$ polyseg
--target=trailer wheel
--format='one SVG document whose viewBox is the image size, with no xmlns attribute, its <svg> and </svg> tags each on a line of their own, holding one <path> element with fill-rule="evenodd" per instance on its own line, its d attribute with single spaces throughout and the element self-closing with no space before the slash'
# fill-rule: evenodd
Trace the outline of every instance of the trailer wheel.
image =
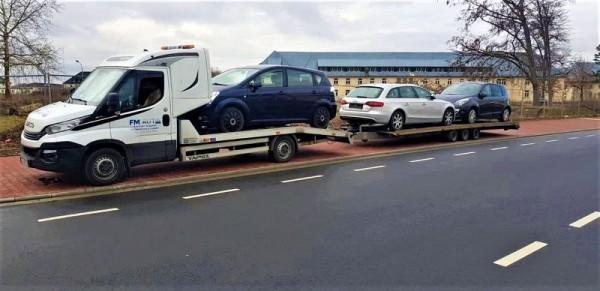
<svg viewBox="0 0 600 291">
<path fill-rule="evenodd" d="M 90 153 L 86 158 L 83 171 L 86 180 L 91 184 L 95 186 L 109 185 L 117 182 L 123 178 L 126 171 L 126 165 L 124 157 L 116 150 L 109 148 L 101 148 Z"/>
<path fill-rule="evenodd" d="M 470 133 L 468 129 L 462 129 L 464 130 L 460 130 L 459 135 L 459 139 L 462 141 L 467 141 L 469 138 Z"/>
<path fill-rule="evenodd" d="M 480 129 L 472 129 L 471 132 L 471 138 L 474 140 L 476 140 L 480 138 Z"/>
<path fill-rule="evenodd" d="M 271 144 L 270 153 L 271 157 L 275 162 L 280 163 L 287 162 L 293 158 L 297 150 L 295 140 L 289 136 L 279 136 L 274 138 Z"/>
<path fill-rule="evenodd" d="M 448 132 L 447 131 L 445 138 L 446 136 L 447 141 L 452 142 L 456 142 L 458 138 L 458 132 L 456 130 L 452 130 Z"/>
</svg>

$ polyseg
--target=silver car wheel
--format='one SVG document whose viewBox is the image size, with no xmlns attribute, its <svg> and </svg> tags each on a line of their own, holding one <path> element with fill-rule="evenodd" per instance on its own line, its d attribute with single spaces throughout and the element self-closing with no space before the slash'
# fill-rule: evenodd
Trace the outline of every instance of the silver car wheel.
<svg viewBox="0 0 600 291">
<path fill-rule="evenodd" d="M 475 123 L 475 122 L 477 118 L 475 109 L 471 109 L 468 114 L 468 123 Z"/>
<path fill-rule="evenodd" d="M 502 117 L 502 121 L 506 121 L 505 122 L 510 120 L 510 110 L 508 109 L 504 109 Z"/>
<path fill-rule="evenodd" d="M 453 121 L 453 113 L 449 110 L 447 110 L 444 115 L 444 125 L 451 125 Z"/>
<path fill-rule="evenodd" d="M 396 112 L 392 115 L 391 124 L 391 129 L 394 130 L 398 130 L 402 129 L 404 121 L 403 116 L 404 115 L 400 112 Z"/>
</svg>

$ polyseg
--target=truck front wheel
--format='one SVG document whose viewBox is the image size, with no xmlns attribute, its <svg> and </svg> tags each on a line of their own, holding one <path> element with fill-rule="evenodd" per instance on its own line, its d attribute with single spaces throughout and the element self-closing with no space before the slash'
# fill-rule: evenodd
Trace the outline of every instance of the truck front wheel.
<svg viewBox="0 0 600 291">
<path fill-rule="evenodd" d="M 103 148 L 91 152 L 86 158 L 84 166 L 84 171 L 85 179 L 91 184 L 95 186 L 100 186 L 112 184 L 117 182 L 123 178 L 126 171 L 126 166 L 124 158 L 118 151 L 110 148 Z"/>
</svg>

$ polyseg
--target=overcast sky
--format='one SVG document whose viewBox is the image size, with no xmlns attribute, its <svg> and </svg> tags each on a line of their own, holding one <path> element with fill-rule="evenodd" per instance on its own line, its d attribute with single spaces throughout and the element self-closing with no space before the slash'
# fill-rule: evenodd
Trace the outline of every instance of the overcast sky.
<svg viewBox="0 0 600 291">
<path fill-rule="evenodd" d="M 79 65 L 73 60 L 80 59 L 86 70 L 91 70 L 103 59 L 113 54 L 141 52 L 144 48 L 155 50 L 166 44 L 193 44 L 210 49 L 212 65 L 222 69 L 258 63 L 274 50 L 283 51 L 449 51 L 447 40 L 456 33 L 461 24 L 456 21 L 458 10 L 445 4 L 446 0 L 415 0 L 384 2 L 230 2 L 204 2 L 187 0 L 178 2 L 138 1 L 104 2 L 96 1 L 62 1 L 63 9 L 54 18 L 49 37 L 59 49 L 61 59 L 60 70 L 66 73 L 79 72 Z M 574 0 L 569 3 L 571 44 L 573 53 L 591 59 L 600 36 L 598 18 L 600 7 L 597 0 Z"/>
</svg>

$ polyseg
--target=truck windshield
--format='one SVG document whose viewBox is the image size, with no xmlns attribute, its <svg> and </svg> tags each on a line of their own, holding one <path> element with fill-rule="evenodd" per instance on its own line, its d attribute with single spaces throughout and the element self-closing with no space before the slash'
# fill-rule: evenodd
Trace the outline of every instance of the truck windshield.
<svg viewBox="0 0 600 291">
<path fill-rule="evenodd" d="M 378 98 L 381 93 L 383 89 L 379 87 L 369 87 L 366 86 L 362 87 L 357 87 L 350 92 L 346 97 L 365 98 Z"/>
<path fill-rule="evenodd" d="M 452 85 L 445 89 L 441 94 L 442 95 L 470 95 L 470 96 L 479 94 L 480 91 L 482 86 L 481 84 L 465 83 L 461 84 L 458 84 Z"/>
<path fill-rule="evenodd" d="M 126 71 L 125 69 L 107 68 L 100 68 L 93 71 L 81 84 L 78 88 L 67 101 L 69 103 L 82 103 L 86 105 L 90 105 L 97 106 L 115 85 Z"/>
<path fill-rule="evenodd" d="M 258 71 L 258 69 L 248 68 L 242 68 L 238 69 L 234 69 L 228 70 L 216 76 L 212 79 L 213 85 L 221 85 L 225 86 L 236 85 L 243 81 L 251 75 Z"/>
</svg>

